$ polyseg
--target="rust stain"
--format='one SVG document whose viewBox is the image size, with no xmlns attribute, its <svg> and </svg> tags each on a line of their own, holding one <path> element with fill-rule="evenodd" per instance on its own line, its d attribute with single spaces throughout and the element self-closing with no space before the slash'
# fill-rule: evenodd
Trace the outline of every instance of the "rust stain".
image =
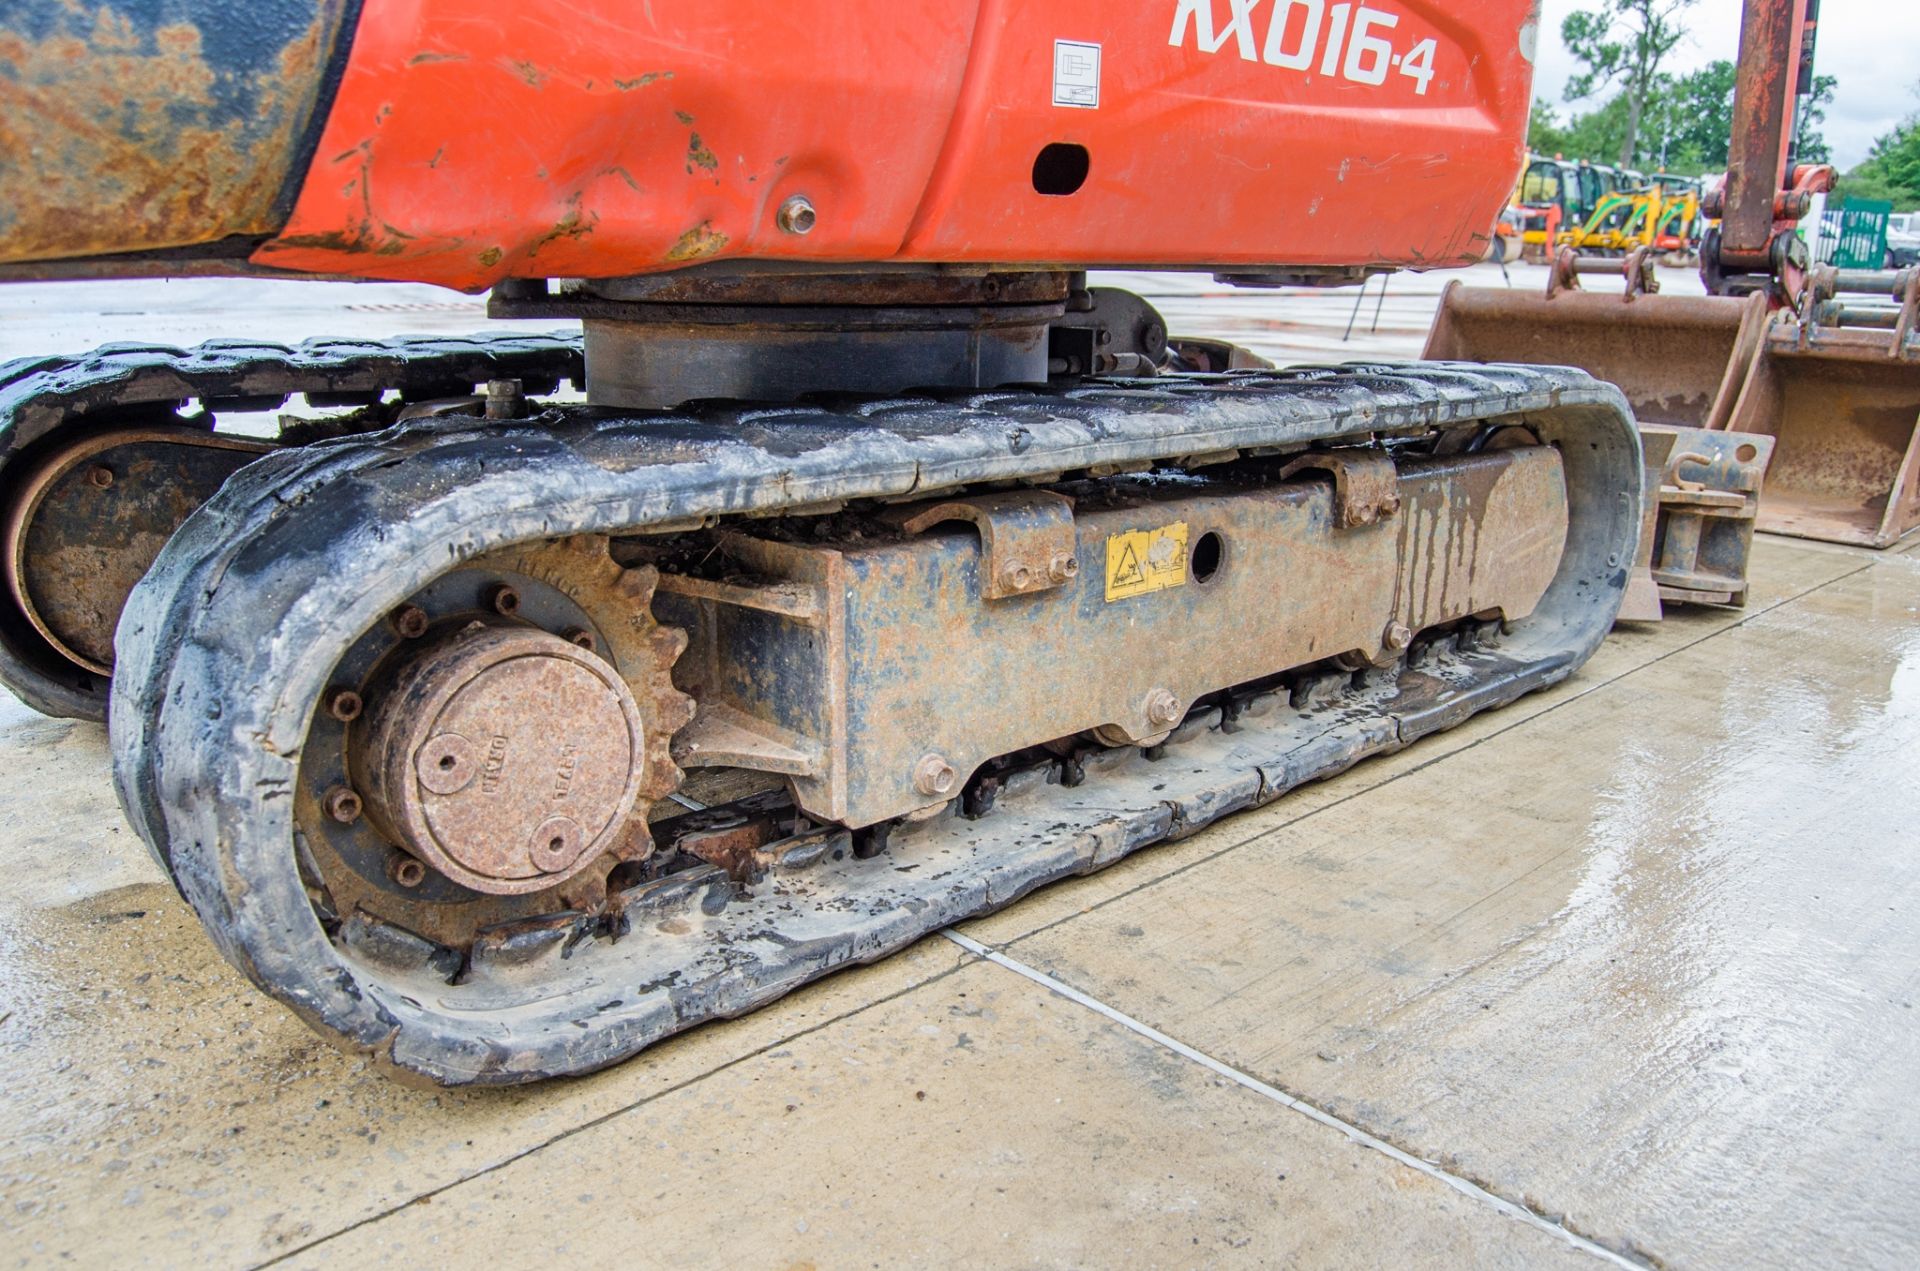
<svg viewBox="0 0 1920 1271">
<path fill-rule="evenodd" d="M 612 81 L 616 89 L 623 92 L 632 91 L 663 80 L 671 80 L 675 73 L 671 71 L 658 71 L 643 74 L 637 77 L 624 79 L 616 78 Z"/>
<path fill-rule="evenodd" d="M 532 257 L 551 244 L 558 241 L 581 238 L 592 232 L 598 222 L 598 214 L 583 212 L 580 194 L 576 193 L 570 198 L 567 212 L 554 226 L 536 238 L 529 244 L 526 255 Z"/>
<path fill-rule="evenodd" d="M 666 255 L 666 261 L 674 263 L 680 263 L 708 258 L 723 250 L 730 240 L 726 234 L 714 230 L 711 221 L 704 221 L 683 233 Z"/>
<path fill-rule="evenodd" d="M 339 18 L 338 5 L 324 5 L 308 28 L 244 83 L 254 107 L 248 115 L 222 107 L 223 82 L 205 57 L 201 31 L 188 22 L 169 23 L 144 34 L 130 18 L 105 6 L 91 10 L 75 2 L 64 9 L 73 20 L 40 40 L 0 27 L 0 188 L 0 261 L 42 260 L 190 245 L 232 236 L 268 233 L 278 225 L 275 203 L 297 149 L 295 142 L 313 104 Z"/>
<path fill-rule="evenodd" d="M 468 55 L 461 53 L 450 53 L 430 51 L 423 51 L 409 59 L 408 65 L 413 66 L 444 62 L 460 62 L 468 60 Z"/>
<path fill-rule="evenodd" d="M 689 138 L 687 170 L 691 175 L 697 167 L 717 173 L 718 165 L 717 157 L 711 149 L 704 144 L 698 132 L 693 132 Z"/>
<path fill-rule="evenodd" d="M 534 63 L 523 60 L 511 60 L 506 63 L 506 67 L 518 78 L 535 89 L 542 87 L 547 78 L 546 72 Z"/>
</svg>

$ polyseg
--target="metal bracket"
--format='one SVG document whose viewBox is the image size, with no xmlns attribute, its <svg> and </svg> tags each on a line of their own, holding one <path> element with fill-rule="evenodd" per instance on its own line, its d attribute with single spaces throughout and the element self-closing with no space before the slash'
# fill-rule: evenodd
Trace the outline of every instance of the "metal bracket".
<svg viewBox="0 0 1920 1271">
<path fill-rule="evenodd" d="M 1348 453 L 1311 453 L 1299 456 L 1285 465 L 1277 475 L 1283 479 L 1308 470 L 1323 470 L 1333 475 L 1335 528 L 1346 529 L 1375 524 L 1396 512 L 1401 503 L 1397 471 L 1391 459 L 1382 453 Z"/>
<path fill-rule="evenodd" d="M 1622 294 L 1622 301 L 1629 304 L 1639 296 L 1659 294 L 1660 286 L 1655 269 L 1655 255 L 1651 247 L 1643 246 L 1634 249 L 1622 260 L 1610 257 L 1584 256 L 1571 246 L 1560 249 L 1552 264 L 1546 290 L 1547 299 L 1552 300 L 1562 293 L 1583 290 L 1579 277 L 1589 274 L 1618 274 L 1624 276 L 1626 286 Z"/>
<path fill-rule="evenodd" d="M 1649 527 L 1640 555 L 1660 601 L 1741 605 L 1745 603 L 1749 552 L 1765 476 L 1776 440 L 1766 435 L 1643 424 L 1640 431 L 1649 459 Z M 1632 618 L 1659 620 L 1658 603 L 1650 614 L 1631 613 Z M 1699 480 L 1682 474 L 1682 468 L 1700 470 Z M 1664 460 L 1652 456 L 1668 447 Z"/>
<path fill-rule="evenodd" d="M 1041 592 L 1064 585 L 1079 573 L 1072 499 L 1046 490 L 1021 490 L 944 501 L 928 507 L 900 509 L 892 514 L 906 532 L 918 534 L 947 521 L 962 520 L 972 523 L 979 531 L 981 546 L 981 583 L 983 600 L 995 600 Z"/>
</svg>

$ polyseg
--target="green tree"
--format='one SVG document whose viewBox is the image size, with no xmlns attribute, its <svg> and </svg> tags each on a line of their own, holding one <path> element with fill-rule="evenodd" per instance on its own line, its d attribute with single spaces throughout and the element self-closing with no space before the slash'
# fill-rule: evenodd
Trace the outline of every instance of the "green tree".
<svg viewBox="0 0 1920 1271">
<path fill-rule="evenodd" d="M 1568 82 L 1566 93 L 1569 102 L 1591 97 L 1607 85 L 1619 83 L 1625 104 L 1625 118 L 1617 152 L 1620 165 L 1631 166 L 1636 155 L 1643 113 L 1660 80 L 1660 66 L 1685 35 L 1680 15 L 1698 0 L 1595 0 L 1591 8 L 1568 15 L 1562 26 L 1562 39 L 1584 68 Z"/>
<path fill-rule="evenodd" d="M 1920 210 L 1920 115 L 1912 115 L 1889 132 L 1875 139 L 1867 160 L 1846 174 L 1838 189 L 1843 198 L 1891 200 L 1899 211 Z M 1920 85 L 1916 85 L 1916 94 L 1920 94 Z"/>
<path fill-rule="evenodd" d="M 1837 77 L 1828 75 L 1816 75 L 1812 93 L 1803 106 L 1797 123 L 1795 153 L 1801 163 L 1825 164 L 1833 162 L 1831 150 L 1821 130 L 1826 118 L 1826 107 L 1832 104 L 1837 86 Z"/>
<path fill-rule="evenodd" d="M 1726 167 L 1730 142 L 1736 73 L 1733 61 L 1719 60 L 1675 80 L 1650 111 L 1661 150 L 1660 166 L 1673 170 L 1718 171 Z"/>
<path fill-rule="evenodd" d="M 1543 97 L 1534 101 L 1530 118 L 1527 137 L 1529 149 L 1539 154 L 1578 157 L 1572 154 L 1569 129 L 1560 121 L 1558 109 Z"/>
</svg>

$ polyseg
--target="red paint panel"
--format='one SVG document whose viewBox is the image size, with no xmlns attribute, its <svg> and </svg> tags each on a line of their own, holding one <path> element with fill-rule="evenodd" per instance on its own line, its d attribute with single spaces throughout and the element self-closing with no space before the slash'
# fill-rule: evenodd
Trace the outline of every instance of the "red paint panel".
<svg viewBox="0 0 1920 1271">
<path fill-rule="evenodd" d="M 254 259 L 275 267 L 482 287 L 504 276 L 612 276 L 725 258 L 1086 264 L 1251 265 L 1440 264 L 1475 258 L 1520 166 L 1532 68 L 1522 49 L 1535 0 L 1150 0 L 846 0 L 804 7 L 753 0 L 588 0 L 532 7 L 506 0 L 369 0 L 321 147 L 290 222 Z M 1036 193 L 1034 160 L 1052 142 L 1085 147 L 1090 175 L 1071 196 Z M 818 208 L 817 228 L 804 237 L 779 232 L 774 211 L 797 192 Z M 1100 46 L 1097 79 L 1085 50 L 1056 51 L 1056 40 Z"/>
</svg>

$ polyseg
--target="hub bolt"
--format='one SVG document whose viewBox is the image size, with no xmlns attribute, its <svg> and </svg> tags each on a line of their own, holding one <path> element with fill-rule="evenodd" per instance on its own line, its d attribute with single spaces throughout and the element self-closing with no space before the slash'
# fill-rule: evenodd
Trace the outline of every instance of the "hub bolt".
<svg viewBox="0 0 1920 1271">
<path fill-rule="evenodd" d="M 1157 726 L 1170 726 L 1178 722 L 1181 712 L 1179 700 L 1168 690 L 1162 688 L 1153 690 L 1148 696 L 1146 704 L 1146 712 L 1149 722 Z"/>
<path fill-rule="evenodd" d="M 413 605 L 405 605 L 394 611 L 392 618 L 392 623 L 397 633 L 405 639 L 419 639 L 427 633 L 431 621 L 425 610 Z"/>
<path fill-rule="evenodd" d="M 780 231 L 795 235 L 806 235 L 813 229 L 817 220 L 817 213 L 809 199 L 802 195 L 792 195 L 781 204 L 776 215 L 776 222 Z"/>
<path fill-rule="evenodd" d="M 1410 646 L 1413 634 L 1409 627 L 1402 623 L 1396 621 L 1389 624 L 1383 636 L 1384 645 L 1389 650 L 1395 652 L 1404 651 Z"/>
<path fill-rule="evenodd" d="M 487 605 L 500 615 L 511 617 L 518 611 L 520 604 L 520 596 L 514 588 L 505 584 L 498 584 L 489 589 L 487 596 Z"/>
<path fill-rule="evenodd" d="M 104 489 L 113 485 L 115 477 L 111 469 L 103 465 L 98 465 L 90 469 L 87 476 L 88 483 L 97 488 Z"/>
<path fill-rule="evenodd" d="M 388 873 L 391 880 L 402 887 L 410 889 L 419 886 L 426 879 L 427 869 L 426 864 L 411 856 L 400 852 L 391 860 L 388 867 Z"/>
<path fill-rule="evenodd" d="M 328 713 L 336 720 L 344 723 L 353 721 L 363 713 L 364 701 L 358 693 L 350 689 L 343 688 L 334 690 L 328 694 L 327 705 Z"/>
<path fill-rule="evenodd" d="M 363 809 L 362 800 L 356 792 L 346 786 L 336 786 L 327 792 L 323 799 L 323 810 L 334 820 L 343 824 L 352 824 L 360 818 Z"/>
<path fill-rule="evenodd" d="M 913 779 L 915 789 L 922 794 L 930 796 L 945 796 L 952 792 L 957 782 L 957 773 L 951 764 L 939 753 L 929 753 L 921 758 L 916 765 Z"/>
<path fill-rule="evenodd" d="M 590 652 L 597 651 L 597 639 L 593 633 L 585 628 L 576 627 L 568 629 L 562 636 L 571 643 Z"/>
</svg>

